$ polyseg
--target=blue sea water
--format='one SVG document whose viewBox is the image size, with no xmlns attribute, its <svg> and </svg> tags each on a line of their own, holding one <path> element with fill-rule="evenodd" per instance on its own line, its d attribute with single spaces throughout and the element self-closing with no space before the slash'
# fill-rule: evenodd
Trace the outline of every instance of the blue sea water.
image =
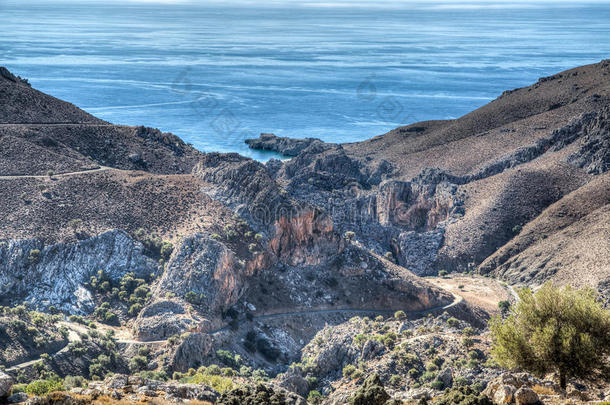
<svg viewBox="0 0 610 405">
<path fill-rule="evenodd" d="M 401 125 L 421 120 L 456 118 L 486 103 L 508 89 L 524 86 L 558 71 L 610 57 L 610 3 L 522 2 L 316 1 L 277 0 L 272 2 L 224 1 L 108 1 L 74 0 L 54 1 L 0 0 L 0 64 L 29 79 L 36 88 L 71 102 L 105 120 L 121 124 L 153 126 L 174 133 L 204 151 L 235 151 L 263 160 L 270 155 L 248 150 L 243 140 L 265 131 L 292 137 L 316 137 L 335 142 L 348 142 L 366 139 Z"/>
</svg>

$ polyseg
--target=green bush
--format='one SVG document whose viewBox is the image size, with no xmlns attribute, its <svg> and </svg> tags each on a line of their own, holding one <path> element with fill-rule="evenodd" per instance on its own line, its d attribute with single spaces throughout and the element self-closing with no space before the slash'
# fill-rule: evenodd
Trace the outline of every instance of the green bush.
<svg viewBox="0 0 610 405">
<path fill-rule="evenodd" d="M 444 384 L 443 382 L 439 380 L 436 380 L 432 382 L 431 381 L 430 386 L 433 388 L 437 390 L 441 390 L 444 388 Z"/>
<path fill-rule="evenodd" d="M 61 391 L 65 390 L 64 384 L 62 380 L 58 377 L 53 378 L 44 380 L 37 380 L 30 383 L 24 388 L 24 392 L 28 394 L 40 396 L 52 392 L 57 391 Z"/>
<path fill-rule="evenodd" d="M 141 377 L 154 380 L 161 381 L 167 381 L 170 379 L 165 371 L 161 370 L 162 371 L 142 371 L 137 374 Z"/>
<path fill-rule="evenodd" d="M 395 312 L 394 317 L 395 319 L 400 320 L 406 319 L 406 314 L 403 310 L 399 310 Z"/>
<path fill-rule="evenodd" d="M 240 356 L 238 354 L 237 356 L 230 352 L 226 350 L 216 350 L 216 354 L 220 361 L 226 365 L 235 368 L 239 367 L 239 364 L 241 360 Z"/>
<path fill-rule="evenodd" d="M 222 375 L 202 374 L 198 373 L 193 376 L 181 379 L 184 383 L 199 384 L 204 384 L 209 386 L 221 393 L 232 390 L 234 386 L 233 382 L 230 378 L 221 376 Z"/>
<path fill-rule="evenodd" d="M 462 334 L 464 334 L 466 336 L 473 336 L 475 333 L 474 329 L 471 327 L 466 327 L 462 330 Z"/>
<path fill-rule="evenodd" d="M 474 344 L 474 340 L 470 337 L 465 337 L 462 339 L 462 343 L 464 347 L 469 348 L 473 346 Z"/>
<path fill-rule="evenodd" d="M 508 311 L 510 308 L 510 302 L 505 300 L 503 300 L 498 302 L 498 306 L 501 311 L 504 312 Z"/>
<path fill-rule="evenodd" d="M 561 387 L 565 389 L 568 378 L 576 377 L 586 379 L 592 379 L 605 374 L 606 369 L 610 366 L 610 311 L 604 309 L 598 300 L 596 292 L 591 287 L 577 290 L 570 287 L 556 288 L 550 283 L 545 283 L 535 294 L 528 288 L 519 291 L 520 300 L 507 319 L 503 320 L 499 315 L 491 319 L 490 325 L 493 341 L 492 354 L 500 366 L 511 368 L 518 367 L 540 376 L 554 371 L 558 374 Z"/>
<path fill-rule="evenodd" d="M 307 399 L 307 403 L 317 405 L 322 403 L 323 399 L 323 397 L 319 391 L 315 390 L 311 390 L 308 395 Z"/>
<path fill-rule="evenodd" d="M 480 394 L 480 390 L 475 389 L 471 386 L 455 386 L 449 390 L 446 390 L 443 395 L 435 399 L 432 405 L 453 405 L 457 404 L 462 405 L 493 405 L 492 401 L 484 395 Z"/>
<path fill-rule="evenodd" d="M 128 315 L 134 317 L 138 315 L 142 309 L 143 307 L 143 305 L 139 303 L 135 303 L 131 305 L 128 311 Z"/>
<path fill-rule="evenodd" d="M 437 373 L 432 371 L 426 371 L 421 375 L 420 380 L 423 382 L 427 382 L 431 381 L 435 379 L 437 375 Z"/>
<path fill-rule="evenodd" d="M 351 378 L 351 377 L 354 373 L 356 371 L 356 367 L 354 365 L 350 364 L 344 367 L 342 373 L 343 371 L 343 376 L 347 378 Z"/>
<path fill-rule="evenodd" d="M 385 390 L 378 375 L 377 374 L 373 374 L 365 380 L 364 384 L 356 391 L 349 401 L 350 405 L 384 405 L 390 398 L 390 397 Z"/>
<path fill-rule="evenodd" d="M 203 303 L 205 299 L 205 294 L 201 293 L 197 293 L 193 291 L 190 291 L 185 294 L 184 299 L 189 303 L 193 305 L 199 305 Z"/>
<path fill-rule="evenodd" d="M 147 365 L 148 361 L 146 357 L 139 355 L 137 355 L 132 358 L 129 362 L 129 367 L 132 372 L 135 372 L 143 370 Z"/>
</svg>

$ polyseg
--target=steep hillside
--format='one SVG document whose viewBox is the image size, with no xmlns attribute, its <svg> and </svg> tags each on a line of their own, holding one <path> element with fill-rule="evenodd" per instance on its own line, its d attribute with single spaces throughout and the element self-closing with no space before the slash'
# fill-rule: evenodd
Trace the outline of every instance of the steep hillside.
<svg viewBox="0 0 610 405">
<path fill-rule="evenodd" d="M 164 349 L 163 368 L 182 371 L 214 360 L 218 347 L 233 347 L 253 366 L 263 366 L 277 373 L 326 322 L 342 322 L 355 311 L 438 310 L 456 300 L 451 294 L 425 282 L 408 271 L 348 240 L 336 229 L 331 217 L 315 206 L 296 200 L 278 185 L 263 164 L 234 154 L 202 154 L 172 134 L 145 127 L 116 126 L 96 119 L 78 108 L 32 89 L 25 81 L 2 69 L 0 99 L 0 183 L 4 192 L 0 196 L 0 214 L 4 218 L 0 230 L 0 304 L 13 307 L 24 302 L 33 309 L 76 315 L 120 328 L 130 335 L 128 341 L 164 341 L 193 332 L 193 338 Z M 246 333 L 259 328 L 257 318 L 285 313 L 307 316 L 322 310 L 308 332 L 277 326 L 267 348 L 282 354 L 271 359 L 245 350 L 240 341 Z M 55 371 L 66 373 L 62 366 Z"/>
<path fill-rule="evenodd" d="M 510 257 L 522 251 L 511 246 L 518 243 L 519 230 L 530 222 L 545 223 L 543 212 L 610 170 L 610 60 L 543 77 L 532 86 L 504 92 L 498 99 L 456 120 L 417 123 L 359 143 L 336 145 L 309 138 L 292 142 L 266 133 L 256 140 L 248 140 L 250 147 L 289 152 L 297 156 L 285 163 L 271 161 L 267 165 L 277 182 L 302 201 L 312 202 L 332 214 L 337 226 L 344 231 L 355 231 L 357 239 L 380 254 L 390 253 L 398 263 L 419 274 L 434 274 L 439 270 L 462 271 L 474 270 L 485 261 L 479 271 L 505 275 L 512 281 L 529 280 L 530 267 L 513 265 L 509 275 L 501 264 L 524 262 L 521 257 Z M 566 273 L 577 274 L 592 266 L 596 285 L 610 275 L 605 258 L 604 232 L 596 234 L 582 253 L 567 261 L 556 245 L 544 242 L 536 253 L 560 264 Z M 554 277 L 552 272 L 541 272 L 532 280 L 538 283 Z M 588 206 L 591 198 L 588 192 L 582 191 L 582 207 Z M 604 200 L 610 194 L 610 188 L 599 190 Z M 550 241 L 557 229 L 550 229 L 544 236 Z"/>
</svg>

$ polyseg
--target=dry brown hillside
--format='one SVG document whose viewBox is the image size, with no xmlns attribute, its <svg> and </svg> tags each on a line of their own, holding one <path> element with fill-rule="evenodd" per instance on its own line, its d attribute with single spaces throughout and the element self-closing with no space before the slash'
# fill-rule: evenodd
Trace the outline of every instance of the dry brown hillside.
<svg viewBox="0 0 610 405">
<path fill-rule="evenodd" d="M 448 224 L 436 263 L 437 268 L 458 269 L 472 269 L 480 264 L 479 272 L 495 274 L 517 283 L 540 283 L 549 279 L 580 285 L 591 284 L 607 290 L 610 276 L 610 220 L 608 216 L 610 189 L 607 174 L 610 163 L 610 62 L 606 61 L 569 70 L 540 80 L 531 86 L 506 92 L 496 100 L 456 120 L 415 123 L 361 143 L 344 145 L 350 155 L 386 159 L 394 165 L 398 177 L 409 180 L 426 168 L 437 167 L 457 177 L 458 194 L 464 205 L 464 215 Z"/>
</svg>

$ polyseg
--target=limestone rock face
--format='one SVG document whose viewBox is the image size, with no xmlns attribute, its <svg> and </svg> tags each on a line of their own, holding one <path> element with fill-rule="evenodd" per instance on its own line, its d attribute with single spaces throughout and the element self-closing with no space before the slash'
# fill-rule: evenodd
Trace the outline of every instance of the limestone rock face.
<svg viewBox="0 0 610 405">
<path fill-rule="evenodd" d="M 279 384 L 281 388 L 282 387 L 303 397 L 306 397 L 309 391 L 309 384 L 307 380 L 303 377 L 301 367 L 294 367 L 288 369 L 282 378 Z"/>
<path fill-rule="evenodd" d="M 86 314 L 94 310 L 90 292 L 83 286 L 101 269 L 113 280 L 119 280 L 125 273 L 132 272 L 139 276 L 148 275 L 157 271 L 157 262 L 144 254 L 144 248 L 139 242 L 132 240 L 125 232 L 113 230 L 75 243 L 61 243 L 45 246 L 38 240 L 11 240 L 0 242 L 0 261 L 3 265 L 0 269 L 0 294 L 7 299 L 19 302 L 28 301 L 36 308 L 43 309 L 52 305 L 59 309 L 74 313 Z"/>
<path fill-rule="evenodd" d="M 204 363 L 204 361 L 212 351 L 213 347 L 213 339 L 209 334 L 201 333 L 191 333 L 180 345 L 175 352 L 172 359 L 172 369 L 183 372 L 192 367 L 197 367 Z"/>
<path fill-rule="evenodd" d="M 207 308 L 207 312 L 211 312 L 228 309 L 240 298 L 247 287 L 247 280 L 259 270 L 268 266 L 268 260 L 264 253 L 256 254 L 247 261 L 240 261 L 226 245 L 202 234 L 195 234 L 184 239 L 174 252 L 157 287 L 157 295 L 161 296 L 168 292 L 173 292 L 177 297 L 182 298 L 189 292 L 193 292 L 201 296 L 200 307 Z"/>
</svg>

